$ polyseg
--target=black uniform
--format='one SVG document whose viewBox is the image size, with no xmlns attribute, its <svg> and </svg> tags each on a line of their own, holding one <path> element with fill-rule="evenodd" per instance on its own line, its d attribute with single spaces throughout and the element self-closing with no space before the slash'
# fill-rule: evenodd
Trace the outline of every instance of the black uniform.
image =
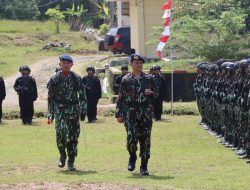
<svg viewBox="0 0 250 190">
<path fill-rule="evenodd" d="M 22 77 L 17 78 L 15 82 L 14 87 L 15 91 L 18 93 L 19 97 L 19 101 L 20 111 L 21 117 L 23 124 L 31 124 L 34 112 L 34 106 L 33 102 L 37 99 L 38 95 L 37 94 L 37 88 L 35 79 L 30 76 L 20 76 Z"/>
<path fill-rule="evenodd" d="M 153 106 L 154 114 L 154 118 L 156 121 L 161 120 L 161 116 L 163 112 L 163 102 L 166 95 L 166 86 L 165 77 L 161 74 L 156 74 L 155 73 L 154 78 L 156 82 L 157 88 L 158 86 L 159 92 L 158 96 L 155 100 L 154 98 Z"/>
<path fill-rule="evenodd" d="M 126 75 L 118 75 L 115 80 L 115 84 L 114 88 L 115 94 L 118 94 L 119 92 L 120 87 L 122 80 L 122 78 Z"/>
<path fill-rule="evenodd" d="M 5 85 L 4 81 L 2 77 L 0 77 L 0 122 L 1 124 L 2 114 L 2 103 L 3 99 L 5 99 L 6 94 Z"/>
<path fill-rule="evenodd" d="M 89 77 L 91 76 L 86 76 L 82 78 L 82 81 L 85 88 L 87 101 L 87 113 L 88 121 L 91 122 L 95 121 L 97 118 L 96 119 L 97 113 L 97 107 L 98 101 L 101 97 L 102 94 L 101 89 L 101 84 L 99 79 L 97 76 Z"/>
</svg>

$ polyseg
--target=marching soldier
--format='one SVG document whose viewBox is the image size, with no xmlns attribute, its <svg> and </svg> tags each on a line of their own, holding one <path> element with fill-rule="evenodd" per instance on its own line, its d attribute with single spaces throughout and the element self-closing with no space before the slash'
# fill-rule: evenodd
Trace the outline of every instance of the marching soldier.
<svg viewBox="0 0 250 190">
<path fill-rule="evenodd" d="M 82 82 L 84 86 L 86 92 L 87 104 L 87 112 L 88 122 L 91 123 L 96 121 L 97 119 L 97 106 L 98 102 L 101 97 L 102 94 L 101 89 L 101 84 L 99 79 L 96 75 L 95 77 L 95 68 L 91 66 L 88 66 L 86 70 L 87 74 L 88 75 L 82 78 Z"/>
<path fill-rule="evenodd" d="M 136 54 L 132 54 L 130 59 L 132 68 L 132 72 L 123 77 L 121 84 L 116 110 L 116 118 L 119 123 L 124 123 L 127 133 L 127 149 L 130 156 L 128 164 L 128 171 L 134 171 L 137 157 L 136 155 L 138 140 L 140 145 L 140 155 L 141 159 L 140 174 L 144 176 L 145 175 L 149 175 L 148 169 L 147 167 L 150 156 L 151 136 L 152 123 L 153 113 L 153 99 L 157 97 L 158 91 L 155 81 L 151 75 L 146 74 L 142 71 L 143 67 L 144 60 L 141 56 Z"/>
<path fill-rule="evenodd" d="M 21 67 L 20 67 L 19 71 L 21 74 L 21 76 L 16 79 L 14 86 L 14 88 L 17 93 L 19 97 L 19 101 L 20 111 L 22 122 L 24 125 L 29 124 L 29 125 L 32 124 L 32 120 L 34 112 L 34 100 L 35 102 L 38 96 L 37 93 L 37 89 L 36 82 L 34 78 L 30 76 L 30 72 L 31 72 L 30 68 L 27 66 L 23 66 Z"/>
<path fill-rule="evenodd" d="M 0 124 L 2 120 L 2 102 L 5 98 L 6 94 L 5 85 L 4 81 L 2 77 L 0 77 Z"/>
<path fill-rule="evenodd" d="M 84 122 L 86 111 L 86 101 L 84 88 L 82 87 L 81 78 L 75 73 L 70 70 L 73 65 L 73 59 L 68 55 L 63 55 L 59 57 L 61 70 L 56 73 L 50 80 L 48 83 L 48 123 L 52 122 L 55 117 L 56 139 L 57 145 L 60 155 L 58 167 L 63 168 L 65 165 L 67 155 L 68 157 L 68 171 L 75 171 L 76 169 L 74 165 L 75 158 L 77 155 L 77 151 L 78 139 L 80 132 L 80 125 L 79 118 Z"/>
</svg>

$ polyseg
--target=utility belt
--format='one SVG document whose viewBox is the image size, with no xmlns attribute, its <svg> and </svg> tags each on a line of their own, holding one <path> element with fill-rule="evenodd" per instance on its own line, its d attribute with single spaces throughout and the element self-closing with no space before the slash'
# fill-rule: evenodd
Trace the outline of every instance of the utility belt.
<svg viewBox="0 0 250 190">
<path fill-rule="evenodd" d="M 74 105 L 78 105 L 79 103 L 79 101 L 65 101 L 61 100 L 63 101 L 56 101 L 54 102 L 58 105 L 63 105 L 63 107 L 73 106 Z"/>
<path fill-rule="evenodd" d="M 142 107 L 142 108 L 146 107 L 145 108 L 152 104 L 152 103 L 149 102 L 145 103 L 146 102 L 142 103 L 134 102 L 128 102 L 130 103 L 126 103 L 124 104 L 130 108 L 134 108 L 137 109 Z"/>
</svg>

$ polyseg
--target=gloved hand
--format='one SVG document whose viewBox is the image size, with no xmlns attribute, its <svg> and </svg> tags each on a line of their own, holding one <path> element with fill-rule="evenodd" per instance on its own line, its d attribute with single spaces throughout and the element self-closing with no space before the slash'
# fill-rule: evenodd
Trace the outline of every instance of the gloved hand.
<svg viewBox="0 0 250 190">
<path fill-rule="evenodd" d="M 80 120 L 82 121 L 86 120 L 85 119 L 86 114 L 82 112 L 80 115 Z"/>
</svg>

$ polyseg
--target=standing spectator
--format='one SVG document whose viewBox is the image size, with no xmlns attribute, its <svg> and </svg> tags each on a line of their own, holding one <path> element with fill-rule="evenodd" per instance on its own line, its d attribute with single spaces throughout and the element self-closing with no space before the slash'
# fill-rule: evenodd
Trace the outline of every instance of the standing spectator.
<svg viewBox="0 0 250 190">
<path fill-rule="evenodd" d="M 121 68 L 121 75 L 117 76 L 116 80 L 115 81 L 115 93 L 118 94 L 119 92 L 120 87 L 122 79 L 127 73 L 128 75 L 128 66 L 126 65 L 122 65 Z"/>
<path fill-rule="evenodd" d="M 155 121 L 157 121 L 161 120 L 161 116 L 163 112 L 163 103 L 164 99 L 166 96 L 166 83 L 165 78 L 162 74 L 161 71 L 161 67 L 159 66 L 157 66 L 153 67 L 153 73 L 152 73 L 156 82 L 156 83 L 159 90 L 158 98 L 154 99 L 153 107 L 154 113 L 154 117 Z"/>
<path fill-rule="evenodd" d="M 98 102 L 101 97 L 102 94 L 101 89 L 101 84 L 99 79 L 96 75 L 95 77 L 95 68 L 91 66 L 90 66 L 86 68 L 87 76 L 85 76 L 82 78 L 82 82 L 84 86 L 86 92 L 87 104 L 87 112 L 88 122 L 91 123 L 96 121 L 97 119 L 97 106 Z"/>
<path fill-rule="evenodd" d="M 36 82 L 34 78 L 30 76 L 30 72 L 31 72 L 30 68 L 27 66 L 23 66 L 21 67 L 20 67 L 19 71 L 21 74 L 21 76 L 16 79 L 14 86 L 14 88 L 17 93 L 19 97 L 19 101 L 20 111 L 22 122 L 24 125 L 29 124 L 29 125 L 32 124 L 32 120 L 34 112 L 34 102 L 37 98 L 38 97 L 37 93 L 37 89 Z"/>
<path fill-rule="evenodd" d="M 4 81 L 2 77 L 0 77 L 0 124 L 2 120 L 2 102 L 5 98 L 6 94 L 5 85 Z"/>
</svg>

